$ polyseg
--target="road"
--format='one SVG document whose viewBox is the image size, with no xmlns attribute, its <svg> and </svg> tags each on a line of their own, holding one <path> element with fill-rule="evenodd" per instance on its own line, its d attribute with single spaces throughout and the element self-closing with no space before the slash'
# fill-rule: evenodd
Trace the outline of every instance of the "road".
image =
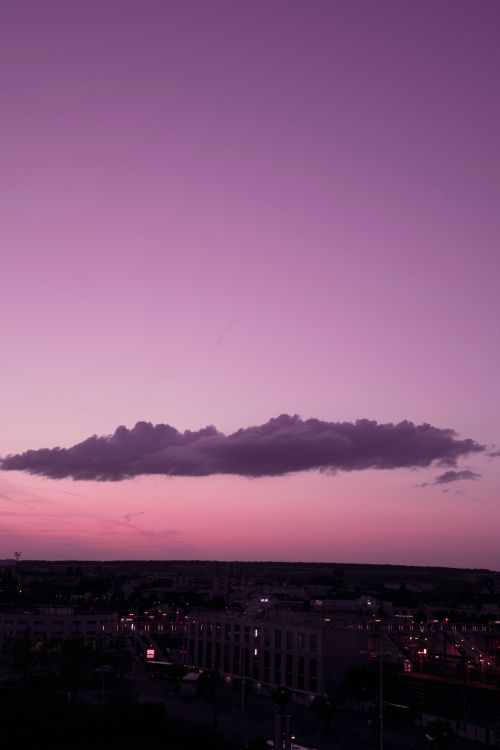
<svg viewBox="0 0 500 750">
<path fill-rule="evenodd" d="M 170 717 L 190 725 L 198 724 L 208 732 L 232 740 L 243 748 L 244 742 L 273 738 L 276 704 L 269 698 L 250 693 L 245 710 L 241 707 L 241 694 L 223 686 L 217 692 L 217 702 L 207 697 L 194 698 L 180 695 L 175 681 L 163 678 L 154 678 L 142 671 L 121 680 L 115 680 L 104 675 L 100 687 L 80 689 L 79 700 L 100 702 L 109 696 L 121 694 L 130 696 L 140 701 L 163 702 Z M 288 708 L 292 718 L 291 724 L 297 743 L 318 750 L 378 750 L 378 745 L 374 740 L 365 714 L 352 711 L 338 711 L 333 719 L 330 732 L 326 732 L 325 724 L 309 707 L 292 704 Z M 403 724 L 392 724 L 387 720 L 384 733 L 384 750 L 430 750 L 421 728 Z M 449 750 L 485 750 L 485 745 L 454 738 Z M 12 669 L 8 659 L 0 660 L 0 678 L 12 677 Z"/>
<path fill-rule="evenodd" d="M 217 732 L 222 736 L 240 743 L 262 739 L 273 739 L 276 704 L 267 697 L 251 694 L 245 710 L 241 709 L 241 694 L 224 687 L 219 688 L 216 704 L 212 699 L 202 697 L 196 698 L 180 695 L 173 681 L 139 673 L 129 680 L 126 691 L 141 701 L 158 701 L 163 703 L 171 716 L 188 724 L 196 723 L 206 728 L 207 732 Z M 292 731 L 298 743 L 319 750 L 368 750 L 378 748 L 378 744 L 374 739 L 365 714 L 351 711 L 338 711 L 333 720 L 331 729 L 328 734 L 323 720 L 308 707 L 293 704 L 288 707 L 292 718 Z M 412 725 L 387 723 L 384 732 L 384 750 L 429 750 L 429 745 L 421 728 Z M 484 745 L 455 738 L 449 750 L 484 750 Z M 101 699 L 96 690 L 96 700 Z"/>
</svg>

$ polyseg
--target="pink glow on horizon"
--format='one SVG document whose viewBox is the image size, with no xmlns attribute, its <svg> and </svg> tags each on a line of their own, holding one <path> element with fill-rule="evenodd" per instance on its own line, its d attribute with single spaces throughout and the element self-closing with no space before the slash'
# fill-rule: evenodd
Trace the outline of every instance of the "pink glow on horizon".
<svg viewBox="0 0 500 750">
<path fill-rule="evenodd" d="M 462 496 L 453 488 L 445 495 L 441 489 L 429 492 L 408 483 L 408 471 L 396 471 L 331 477 L 313 473 L 282 478 L 250 480 L 232 477 L 212 477 L 200 479 L 137 479 L 122 483 L 96 483 L 44 480 L 15 473 L 8 475 L 9 483 L 2 482 L 2 492 L 11 495 L 21 507 L 8 506 L 12 515 L 3 517 L 0 543 L 7 550 L 15 543 L 30 551 L 29 557 L 50 557 L 46 550 L 54 550 L 56 558 L 109 559 L 132 558 L 159 559 L 301 559 L 305 560 L 413 564 L 469 565 L 475 567 L 495 567 L 497 506 L 488 491 L 475 487 Z M 423 479 L 422 472 L 413 472 L 413 479 Z M 457 539 L 463 540 L 464 549 L 457 549 Z M 470 525 L 480 511 L 481 519 Z"/>
<path fill-rule="evenodd" d="M 353 3 L 338 1 L 146 3 L 129 0 L 69 4 L 60 0 L 20 0 L 0 7 L 0 165 L 0 308 L 2 315 L 0 394 L 0 456 L 33 448 L 65 446 L 143 419 L 195 430 L 212 423 L 225 432 L 262 422 L 283 412 L 328 420 L 426 421 L 487 444 L 499 444 L 498 383 L 500 379 L 499 253 L 500 7 L 496 0 Z M 416 488 L 440 471 L 389 471 L 327 476 L 313 473 L 251 481 L 236 477 L 172 480 L 143 478 L 114 485 L 50 480 L 0 472 L 0 559 L 22 548 L 24 558 L 146 557 L 337 560 L 485 566 L 500 569 L 500 556 L 493 534 L 499 523 L 500 461 L 481 457 L 462 464 L 483 478 L 442 487 Z"/>
</svg>

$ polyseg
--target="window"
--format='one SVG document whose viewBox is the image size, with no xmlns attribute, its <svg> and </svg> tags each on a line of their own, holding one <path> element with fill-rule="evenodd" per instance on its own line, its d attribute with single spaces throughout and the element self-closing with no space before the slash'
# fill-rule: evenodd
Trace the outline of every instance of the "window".
<svg viewBox="0 0 500 750">
<path fill-rule="evenodd" d="M 243 657 L 244 658 L 243 665 L 243 673 L 245 676 L 249 676 L 250 662 L 250 653 L 249 648 L 245 648 L 244 650 Z"/>
<path fill-rule="evenodd" d="M 269 651 L 264 651 L 263 654 L 263 678 L 264 682 L 269 682 L 270 676 L 270 655 Z"/>
<path fill-rule="evenodd" d="M 254 648 L 253 655 L 253 678 L 256 680 L 260 679 L 259 678 L 260 663 L 259 654 L 259 650 L 258 648 Z"/>
<path fill-rule="evenodd" d="M 281 655 L 275 655 L 274 676 L 274 683 L 278 686 L 282 685 L 281 684 Z"/>
<path fill-rule="evenodd" d="M 304 690 L 304 680 L 305 660 L 304 656 L 299 656 L 298 661 L 297 687 L 300 690 Z"/>
<path fill-rule="evenodd" d="M 281 639 L 282 631 L 278 629 L 274 631 L 274 647 L 277 649 L 281 648 Z"/>
<path fill-rule="evenodd" d="M 292 650 L 293 648 L 293 632 L 291 631 L 286 631 L 286 649 L 288 650 Z"/>
<path fill-rule="evenodd" d="M 315 634 L 310 634 L 309 639 L 309 650 L 314 653 L 317 649 L 317 635 Z"/>
<path fill-rule="evenodd" d="M 285 683 L 287 687 L 292 687 L 293 667 L 293 654 L 287 654 L 285 658 Z"/>
<path fill-rule="evenodd" d="M 316 659 L 310 659 L 309 664 L 309 690 L 312 692 L 316 692 L 317 688 L 317 663 Z"/>
</svg>

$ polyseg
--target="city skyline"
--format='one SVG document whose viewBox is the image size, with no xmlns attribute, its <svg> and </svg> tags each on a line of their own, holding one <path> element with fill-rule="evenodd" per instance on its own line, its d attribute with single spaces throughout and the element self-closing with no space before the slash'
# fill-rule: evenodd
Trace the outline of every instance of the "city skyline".
<svg viewBox="0 0 500 750">
<path fill-rule="evenodd" d="M 264 559 L 438 565 L 500 569 L 498 542 L 500 473 L 497 392 L 500 379 L 499 252 L 499 7 L 497 2 L 332 2 L 176 3 L 121 1 L 77 3 L 25 1 L 0 7 L 1 225 L 0 461 L 6 461 L 0 477 L 0 557 L 75 559 Z M 148 465 L 107 477 L 84 466 L 86 476 L 28 463 L 24 452 L 75 446 L 94 436 L 134 435 L 137 423 L 172 426 L 178 436 L 216 426 L 174 469 Z M 334 461 L 331 457 L 339 426 L 388 425 L 427 426 L 446 442 L 444 452 L 419 453 L 419 444 L 395 461 L 395 446 Z M 259 433 L 282 418 L 288 449 L 269 470 L 270 442 L 247 445 L 236 463 L 227 458 L 234 432 Z M 315 420 L 325 426 L 330 454 L 319 461 L 319 441 L 296 433 Z"/>
</svg>

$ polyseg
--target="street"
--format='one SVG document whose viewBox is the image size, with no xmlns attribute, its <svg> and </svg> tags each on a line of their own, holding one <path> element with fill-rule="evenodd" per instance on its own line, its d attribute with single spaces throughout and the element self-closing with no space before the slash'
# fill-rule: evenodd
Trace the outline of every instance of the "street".
<svg viewBox="0 0 500 750">
<path fill-rule="evenodd" d="M 268 697 L 250 694 L 244 712 L 241 706 L 241 693 L 225 687 L 218 688 L 216 700 L 205 697 L 181 696 L 174 681 L 162 678 L 155 678 L 141 673 L 131 677 L 126 693 L 132 692 L 139 701 L 162 701 L 171 716 L 189 724 L 197 723 L 209 730 L 240 743 L 262 739 L 272 739 L 274 734 L 274 719 L 276 704 Z M 365 750 L 378 747 L 365 714 L 352 711 L 337 711 L 332 721 L 331 730 L 327 732 L 324 720 L 309 707 L 291 703 L 287 710 L 291 715 L 292 732 L 298 744 L 319 750 Z M 422 727 L 386 721 L 384 729 L 384 750 L 430 750 Z M 451 744 L 451 750 L 477 750 L 486 746 L 455 737 Z"/>
</svg>

